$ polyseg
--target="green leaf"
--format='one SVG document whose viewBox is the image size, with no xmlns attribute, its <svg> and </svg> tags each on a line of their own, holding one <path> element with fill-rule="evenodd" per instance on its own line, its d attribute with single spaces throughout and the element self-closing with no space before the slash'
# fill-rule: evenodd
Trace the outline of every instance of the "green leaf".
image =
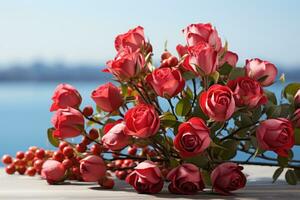
<svg viewBox="0 0 300 200">
<path fill-rule="evenodd" d="M 56 130 L 52 127 L 53 128 L 50 128 L 47 130 L 48 140 L 50 143 L 51 144 L 55 147 L 58 147 L 59 145 L 59 139 L 53 136 L 53 131 Z"/>
<path fill-rule="evenodd" d="M 236 155 L 237 151 L 237 147 L 239 142 L 234 140 L 226 140 L 220 145 L 222 146 L 226 149 L 220 151 L 219 155 L 219 159 L 220 158 L 224 160 L 229 160 L 231 159 Z"/>
<path fill-rule="evenodd" d="M 184 116 L 188 114 L 191 108 L 191 104 L 189 100 L 186 98 L 182 98 L 184 99 L 180 99 L 176 106 L 175 110 L 177 115 L 182 116 Z"/>
<path fill-rule="evenodd" d="M 285 169 L 282 167 L 280 167 L 276 169 L 273 175 L 273 183 L 276 182 L 276 181 L 279 177 L 283 171 Z"/>
<path fill-rule="evenodd" d="M 271 102 L 275 105 L 277 105 L 277 100 L 276 95 L 272 92 L 268 90 L 265 89 L 264 92 L 270 102 Z"/>
<path fill-rule="evenodd" d="M 282 157 L 278 155 L 277 159 L 279 166 L 284 167 L 288 166 L 288 164 L 289 158 L 287 157 Z"/>
<path fill-rule="evenodd" d="M 300 145 L 300 128 L 295 128 L 294 132 L 295 138 L 295 145 Z"/>
<path fill-rule="evenodd" d="M 171 113 L 169 112 L 167 112 L 163 114 L 160 119 L 161 121 L 161 125 L 164 127 L 173 127 L 178 123 L 175 116 Z"/>
<path fill-rule="evenodd" d="M 128 96 L 128 86 L 124 84 L 121 84 L 121 88 L 122 94 L 125 98 L 126 97 Z"/>
<path fill-rule="evenodd" d="M 227 63 L 224 64 L 220 67 L 218 71 L 219 71 L 220 75 L 229 75 L 233 69 L 233 67 Z"/>
<path fill-rule="evenodd" d="M 174 168 L 180 165 L 179 161 L 175 159 L 170 159 L 170 167 L 173 168 Z"/>
<path fill-rule="evenodd" d="M 208 160 L 207 156 L 201 155 L 197 155 L 197 156 L 186 158 L 184 160 L 197 166 L 200 168 L 204 169 L 208 168 L 209 161 Z"/>
<path fill-rule="evenodd" d="M 188 72 L 184 72 L 182 75 L 185 80 L 190 80 L 196 78 L 196 76 L 193 72 L 189 71 L 186 71 Z"/>
<path fill-rule="evenodd" d="M 186 93 L 187 98 L 192 99 L 193 99 L 193 95 L 194 97 L 193 92 L 192 90 L 191 90 L 189 86 L 188 85 L 185 91 L 185 95 Z"/>
<path fill-rule="evenodd" d="M 297 183 L 297 176 L 295 172 L 293 172 L 295 171 L 290 169 L 288 170 L 287 171 L 285 175 L 286 182 L 291 185 L 296 185 Z"/>
<path fill-rule="evenodd" d="M 203 181 L 206 187 L 207 186 L 211 186 L 212 185 L 211 181 L 211 177 L 209 171 L 205 170 L 200 171 L 202 172 L 202 175 Z"/>
<path fill-rule="evenodd" d="M 218 83 L 219 78 L 220 76 L 219 72 L 215 71 L 215 72 L 210 75 L 210 76 L 214 82 L 214 83 Z"/>
<path fill-rule="evenodd" d="M 290 101 L 291 102 L 293 102 L 294 97 L 296 93 L 300 88 L 300 83 L 292 83 L 288 84 L 284 89 L 283 92 L 284 97 Z"/>
<path fill-rule="evenodd" d="M 270 118 L 275 118 L 284 117 L 284 118 L 288 117 L 288 116 L 291 112 L 292 111 L 289 104 L 283 104 L 279 105 L 272 105 L 267 107 L 266 113 L 269 119 Z"/>
<path fill-rule="evenodd" d="M 235 69 L 234 67 L 229 76 L 229 80 L 234 80 L 238 78 L 238 77 L 242 77 L 245 76 L 245 70 L 244 68 L 236 67 Z"/>
</svg>

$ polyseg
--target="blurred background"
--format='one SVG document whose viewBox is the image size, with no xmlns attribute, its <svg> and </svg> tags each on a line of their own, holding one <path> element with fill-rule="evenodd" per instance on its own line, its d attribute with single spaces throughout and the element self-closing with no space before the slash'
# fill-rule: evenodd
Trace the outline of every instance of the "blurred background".
<svg viewBox="0 0 300 200">
<path fill-rule="evenodd" d="M 46 129 L 51 126 L 50 119 L 52 115 L 49 111 L 52 93 L 58 83 L 65 82 L 72 84 L 80 91 L 84 99 L 82 105 L 93 104 L 89 97 L 92 90 L 102 83 L 109 80 L 109 75 L 100 72 L 107 60 L 111 59 L 115 56 L 114 43 L 115 36 L 139 25 L 145 27 L 145 34 L 150 40 L 154 49 L 154 59 L 158 62 L 164 46 L 164 42 L 168 39 L 168 49 L 175 54 L 175 46 L 179 43 L 185 43 L 181 30 L 191 23 L 204 23 L 211 22 L 217 29 L 223 41 L 228 40 L 230 49 L 239 55 L 239 65 L 243 66 L 247 58 L 257 57 L 274 63 L 279 69 L 279 75 L 284 72 L 288 81 L 299 81 L 300 69 L 299 47 L 300 43 L 300 11 L 300 1 L 294 0 L 259 0 L 243 1 L 229 0 L 207 1 L 192 0 L 180 1 L 173 0 L 167 1 L 153 0 L 149 1 L 133 0 L 129 1 L 65 0 L 38 1 L 28 0 L 0 0 L 0 139 L 0 155 L 6 153 L 13 154 L 18 150 L 24 150 L 32 144 L 46 148 L 51 148 L 47 142 Z M 277 83 L 272 88 L 279 96 L 282 85 Z"/>
</svg>

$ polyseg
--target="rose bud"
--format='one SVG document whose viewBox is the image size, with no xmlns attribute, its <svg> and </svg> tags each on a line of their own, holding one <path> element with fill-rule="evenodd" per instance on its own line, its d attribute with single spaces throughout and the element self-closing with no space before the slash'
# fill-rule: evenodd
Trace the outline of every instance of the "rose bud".
<svg viewBox="0 0 300 200">
<path fill-rule="evenodd" d="M 80 161 L 80 170 L 82 177 L 85 182 L 96 182 L 100 180 L 101 178 L 105 176 L 106 171 L 106 167 L 104 162 L 102 158 L 98 156 L 92 155 L 90 155 Z"/>
<path fill-rule="evenodd" d="M 245 73 L 247 74 L 245 75 L 256 80 L 263 86 L 270 86 L 274 82 L 277 75 L 277 68 L 271 63 L 267 61 L 263 61 L 257 58 L 249 60 L 246 60 Z"/>
<path fill-rule="evenodd" d="M 126 48 L 130 48 L 133 51 L 135 51 L 139 49 L 145 44 L 144 29 L 143 27 L 139 26 L 135 28 L 130 30 L 126 33 L 118 35 L 115 39 L 115 49 L 118 51 L 122 50 Z"/>
<path fill-rule="evenodd" d="M 145 59 L 141 53 L 137 51 L 136 52 L 132 52 L 129 50 L 123 51 L 118 53 L 114 60 L 109 61 L 106 63 L 107 67 L 107 68 L 102 71 L 105 72 L 110 72 L 120 80 L 125 81 L 137 77 L 141 72 L 145 71 Z"/>
<path fill-rule="evenodd" d="M 220 37 L 218 35 L 217 30 L 213 28 L 211 24 L 207 23 L 207 24 L 198 23 L 200 24 L 192 24 L 187 27 L 183 30 L 184 35 L 185 35 L 188 46 L 194 46 L 200 43 L 207 43 L 211 46 L 217 51 L 221 50 L 222 44 Z"/>
<path fill-rule="evenodd" d="M 146 138 L 152 136 L 156 134 L 159 128 L 160 124 L 160 120 L 158 115 L 155 109 L 152 105 L 146 104 L 140 104 L 132 108 L 127 111 L 124 118 L 126 127 L 124 131 L 125 131 L 125 134 L 134 136 L 142 138 Z"/>
<path fill-rule="evenodd" d="M 77 110 L 73 108 L 69 107 L 65 109 L 59 109 L 54 115 L 51 120 L 52 123 L 55 128 L 54 132 L 53 133 L 54 136 L 62 139 L 75 137 L 81 134 L 81 129 L 83 129 L 84 125 L 84 118 L 82 114 Z"/>
<path fill-rule="evenodd" d="M 176 96 L 178 93 L 182 91 L 185 85 L 185 81 L 181 75 L 181 73 L 178 69 L 166 68 L 159 68 L 150 73 L 146 78 L 147 83 L 150 84 L 158 96 L 169 98 Z"/>
<path fill-rule="evenodd" d="M 59 84 L 56 88 L 52 97 L 53 103 L 51 106 L 50 111 L 55 111 L 59 109 L 64 109 L 68 107 L 77 108 L 79 107 L 82 101 L 82 99 L 78 91 L 72 86 L 68 84 Z"/>
<path fill-rule="evenodd" d="M 123 99 L 120 92 L 119 88 L 117 88 L 117 87 L 110 82 L 100 86 L 92 92 L 91 97 L 95 102 L 99 108 L 106 112 L 111 112 L 117 110 L 123 103 Z"/>
<path fill-rule="evenodd" d="M 220 67 L 224 65 L 226 63 L 233 67 L 235 67 L 237 63 L 238 59 L 238 55 L 235 53 L 230 51 L 226 51 L 225 55 L 223 57 L 219 63 L 219 65 Z"/>
<path fill-rule="evenodd" d="M 198 75 L 209 75 L 213 73 L 217 70 L 218 61 L 218 57 L 217 52 L 212 47 L 205 43 L 200 43 L 195 46 L 189 47 L 188 50 L 189 54 L 185 59 L 182 66 L 187 70 L 192 72 Z"/>
<path fill-rule="evenodd" d="M 140 193 L 154 194 L 159 192 L 162 190 L 164 182 L 160 171 L 158 167 L 151 161 L 147 160 L 139 164 L 134 168 L 135 170 L 127 176 L 125 181 L 134 187 L 135 190 Z"/>
<path fill-rule="evenodd" d="M 288 155 L 288 151 L 294 146 L 295 140 L 294 135 L 294 131 L 292 125 L 292 124 L 288 119 L 282 118 L 278 118 L 276 119 L 268 119 L 260 123 L 256 130 L 256 136 L 259 147 L 263 150 L 271 150 L 275 152 L 279 155 L 285 157 L 289 156 Z"/>
<path fill-rule="evenodd" d="M 42 169 L 41 174 L 42 178 L 46 179 L 49 184 L 54 184 L 63 181 L 65 173 L 65 169 L 62 163 L 59 162 L 55 160 L 46 160 L 42 166 Z"/>
<path fill-rule="evenodd" d="M 104 146 L 105 147 L 110 149 L 114 151 L 123 149 L 125 147 L 130 143 L 131 137 L 131 136 L 126 135 L 124 132 L 125 127 L 126 127 L 124 123 L 119 123 L 112 127 L 102 138 L 102 142 Z"/>
<path fill-rule="evenodd" d="M 175 137 L 174 141 L 174 145 L 177 150 L 178 150 L 181 157 L 189 157 L 194 156 L 201 153 L 207 148 L 209 147 L 210 143 L 210 141 L 209 130 L 202 119 L 197 117 L 194 117 L 185 122 L 179 125 L 178 132 Z"/>
<path fill-rule="evenodd" d="M 229 195 L 231 191 L 237 190 L 242 188 L 245 187 L 246 183 L 246 178 L 244 174 L 242 172 L 243 167 L 236 165 L 238 164 L 227 162 L 229 163 L 223 163 L 219 165 L 212 171 L 211 175 L 211 179 L 213 190 L 220 194 Z"/>
<path fill-rule="evenodd" d="M 112 127 L 113 127 L 117 124 L 121 123 L 123 120 L 121 119 L 118 120 L 113 122 L 106 123 L 103 128 L 103 131 L 105 135 Z"/>
<path fill-rule="evenodd" d="M 300 88 L 296 93 L 294 97 L 294 103 L 297 108 L 300 108 Z"/>
<path fill-rule="evenodd" d="M 178 194 L 186 194 L 188 195 L 195 194 L 199 191 L 201 191 L 204 189 L 204 185 L 202 177 L 198 167 L 194 165 L 189 163 L 185 163 L 173 169 L 169 172 L 167 176 L 167 180 L 171 182 L 168 187 L 168 188 L 171 193 Z"/>
<path fill-rule="evenodd" d="M 200 94 L 199 103 L 200 107 L 204 113 L 210 117 L 212 119 L 216 121 L 225 121 L 229 119 L 231 117 L 235 110 L 235 102 L 233 94 L 229 87 L 216 84 L 211 86 L 208 90 L 203 92 Z"/>
<path fill-rule="evenodd" d="M 185 55 L 188 54 L 188 47 L 186 46 L 184 46 L 180 44 L 179 43 L 176 47 L 176 50 L 180 58 L 181 58 Z"/>
<path fill-rule="evenodd" d="M 300 108 L 299 108 L 294 112 L 293 116 L 293 120 L 292 118 L 293 123 L 296 128 L 300 128 Z"/>
<path fill-rule="evenodd" d="M 235 99 L 236 106 L 241 107 L 245 106 L 249 108 L 255 108 L 263 104 L 266 104 L 268 100 L 267 98 L 264 94 L 264 92 L 262 88 L 258 82 L 250 78 L 246 77 L 240 77 L 234 80 L 230 80 L 227 85 L 232 91 Z"/>
</svg>

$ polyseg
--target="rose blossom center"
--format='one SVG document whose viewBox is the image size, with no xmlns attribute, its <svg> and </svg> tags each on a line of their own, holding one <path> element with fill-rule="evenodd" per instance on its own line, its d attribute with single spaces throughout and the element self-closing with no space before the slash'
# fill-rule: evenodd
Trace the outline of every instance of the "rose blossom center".
<svg viewBox="0 0 300 200">
<path fill-rule="evenodd" d="M 193 151 L 197 146 L 201 145 L 201 144 L 197 136 L 194 134 L 188 132 L 188 133 L 183 134 L 181 141 L 184 148 L 188 151 Z"/>
<path fill-rule="evenodd" d="M 190 182 L 186 182 L 182 184 L 181 189 L 184 191 L 192 192 L 192 193 L 197 191 L 197 187 L 194 183 Z"/>
<path fill-rule="evenodd" d="M 279 134 L 278 138 L 277 138 L 280 143 L 284 143 L 283 144 L 288 142 L 288 137 L 289 139 L 287 131 L 285 129 Z"/>
</svg>

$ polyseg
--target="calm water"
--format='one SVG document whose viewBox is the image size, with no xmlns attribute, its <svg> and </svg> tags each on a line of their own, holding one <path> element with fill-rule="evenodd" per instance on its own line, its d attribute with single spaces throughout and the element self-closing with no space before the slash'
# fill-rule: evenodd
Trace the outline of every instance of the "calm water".
<svg viewBox="0 0 300 200">
<path fill-rule="evenodd" d="M 19 150 L 26 150 L 30 145 L 34 145 L 46 148 L 52 148 L 47 141 L 46 132 L 47 128 L 51 126 L 50 120 L 52 115 L 49 111 L 49 108 L 51 104 L 51 99 L 52 93 L 57 84 L 58 83 L 42 83 L 0 83 L 0 156 L 6 153 L 14 155 L 15 152 Z M 89 97 L 92 90 L 102 83 L 99 82 L 75 82 L 70 84 L 74 85 L 80 92 L 83 97 L 83 105 L 89 104 L 93 105 L 93 103 Z M 281 88 L 277 86 L 272 86 L 271 90 L 276 92 L 279 96 Z M 298 148 L 294 156 L 298 159 L 300 159 L 300 152 Z M 237 159 L 245 159 L 245 155 L 239 154 Z"/>
</svg>

